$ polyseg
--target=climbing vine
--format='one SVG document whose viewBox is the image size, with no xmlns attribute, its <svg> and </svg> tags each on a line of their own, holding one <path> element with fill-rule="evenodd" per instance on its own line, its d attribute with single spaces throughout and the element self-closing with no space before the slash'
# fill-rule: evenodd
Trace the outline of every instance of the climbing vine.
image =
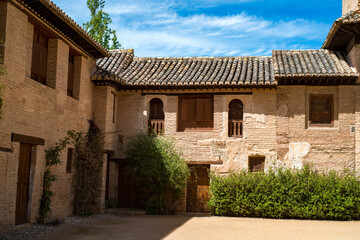
<svg viewBox="0 0 360 240">
<path fill-rule="evenodd" d="M 73 177 L 74 181 L 74 213 L 79 215 L 80 214 L 91 212 L 98 196 L 101 183 L 101 172 L 103 164 L 103 157 L 105 152 L 104 147 L 103 135 L 100 130 L 96 125 L 94 121 L 90 120 L 89 122 L 90 126 L 87 133 L 72 131 L 68 131 L 66 136 L 54 145 L 45 150 L 46 154 L 46 170 L 43 179 L 43 192 L 40 204 L 38 222 L 44 222 L 45 219 L 51 211 L 51 200 L 53 193 L 51 190 L 52 183 L 58 179 L 51 171 L 51 167 L 61 164 L 60 157 L 62 152 L 66 147 L 71 146 L 75 149 L 73 167 L 74 165 L 74 172 Z"/>
<path fill-rule="evenodd" d="M 62 152 L 70 142 L 69 135 L 54 145 L 45 150 L 46 156 L 46 169 L 43 178 L 43 191 L 40 203 L 38 222 L 43 223 L 45 219 L 51 211 L 51 205 L 53 193 L 51 190 L 52 183 L 57 180 L 57 176 L 51 173 L 51 167 L 56 165 L 61 164 L 60 157 Z"/>
<path fill-rule="evenodd" d="M 74 146 L 75 150 L 74 173 L 73 177 L 74 181 L 74 213 L 78 215 L 89 213 L 93 210 L 97 200 L 99 197 L 99 191 L 102 181 L 102 172 L 103 160 L 105 152 L 104 147 L 104 137 L 100 130 L 97 126 L 94 121 L 91 120 L 89 129 L 87 133 L 77 132 L 70 132 L 70 137 Z"/>
</svg>

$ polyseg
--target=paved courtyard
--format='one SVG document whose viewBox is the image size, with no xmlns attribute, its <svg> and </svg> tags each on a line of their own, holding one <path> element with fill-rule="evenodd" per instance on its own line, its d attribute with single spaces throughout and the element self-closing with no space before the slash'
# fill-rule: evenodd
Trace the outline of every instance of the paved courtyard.
<svg viewBox="0 0 360 240">
<path fill-rule="evenodd" d="M 122 217 L 105 215 L 101 219 L 82 224 L 73 225 L 62 230 L 61 227 L 57 230 L 36 236 L 35 239 L 74 239 L 79 240 L 84 239 L 88 240 L 97 239 L 101 240 L 110 239 L 144 239 L 148 240 L 157 239 L 241 239 L 257 240 L 255 239 L 268 240 L 295 240 L 300 239 L 313 240 L 333 240 L 360 239 L 360 221 L 348 222 L 314 221 L 290 220 L 257 219 L 241 218 L 217 217 L 164 216 Z"/>
</svg>

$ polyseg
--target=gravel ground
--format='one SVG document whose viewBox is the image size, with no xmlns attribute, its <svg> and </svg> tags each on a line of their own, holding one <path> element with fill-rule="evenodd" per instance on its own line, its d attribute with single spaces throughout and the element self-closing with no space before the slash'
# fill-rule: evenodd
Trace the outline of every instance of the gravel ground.
<svg viewBox="0 0 360 240">
<path fill-rule="evenodd" d="M 45 236 L 50 233 L 62 232 L 68 230 L 73 227 L 87 224 L 91 224 L 95 222 L 102 221 L 106 221 L 111 220 L 118 217 L 114 216 L 105 214 L 101 214 L 88 217 L 82 217 L 74 216 L 61 219 L 64 220 L 64 223 L 57 225 L 52 225 L 32 224 L 26 227 L 4 233 L 0 235 L 0 240 L 10 240 L 14 239 L 19 240 L 42 239 Z"/>
</svg>

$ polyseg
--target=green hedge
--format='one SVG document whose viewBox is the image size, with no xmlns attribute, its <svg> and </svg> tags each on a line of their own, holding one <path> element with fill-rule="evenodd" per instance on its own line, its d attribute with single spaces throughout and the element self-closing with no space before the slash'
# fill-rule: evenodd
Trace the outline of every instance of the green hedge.
<svg viewBox="0 0 360 240">
<path fill-rule="evenodd" d="M 333 171 L 326 173 L 319 173 L 308 166 L 300 170 L 272 170 L 266 173 L 248 173 L 246 170 L 238 173 L 231 173 L 227 177 L 223 177 L 212 174 L 210 187 L 211 191 L 211 199 L 209 202 L 209 207 L 214 215 L 227 216 L 277 218 L 309 219 L 348 220 L 355 220 L 360 219 L 360 180 L 349 173 L 337 173 Z"/>
</svg>

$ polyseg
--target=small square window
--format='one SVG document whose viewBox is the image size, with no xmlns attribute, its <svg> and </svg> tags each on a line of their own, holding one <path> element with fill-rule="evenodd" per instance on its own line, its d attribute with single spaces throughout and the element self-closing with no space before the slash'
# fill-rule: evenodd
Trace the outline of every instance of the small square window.
<svg viewBox="0 0 360 240">
<path fill-rule="evenodd" d="M 309 125 L 312 126 L 333 126 L 334 116 L 334 100 L 333 95 L 310 95 L 310 104 L 309 111 L 310 109 L 309 118 Z"/>
<path fill-rule="evenodd" d="M 264 172 L 265 161 L 265 157 L 263 156 L 256 156 L 252 157 L 249 157 L 249 171 L 252 172 Z"/>
</svg>

